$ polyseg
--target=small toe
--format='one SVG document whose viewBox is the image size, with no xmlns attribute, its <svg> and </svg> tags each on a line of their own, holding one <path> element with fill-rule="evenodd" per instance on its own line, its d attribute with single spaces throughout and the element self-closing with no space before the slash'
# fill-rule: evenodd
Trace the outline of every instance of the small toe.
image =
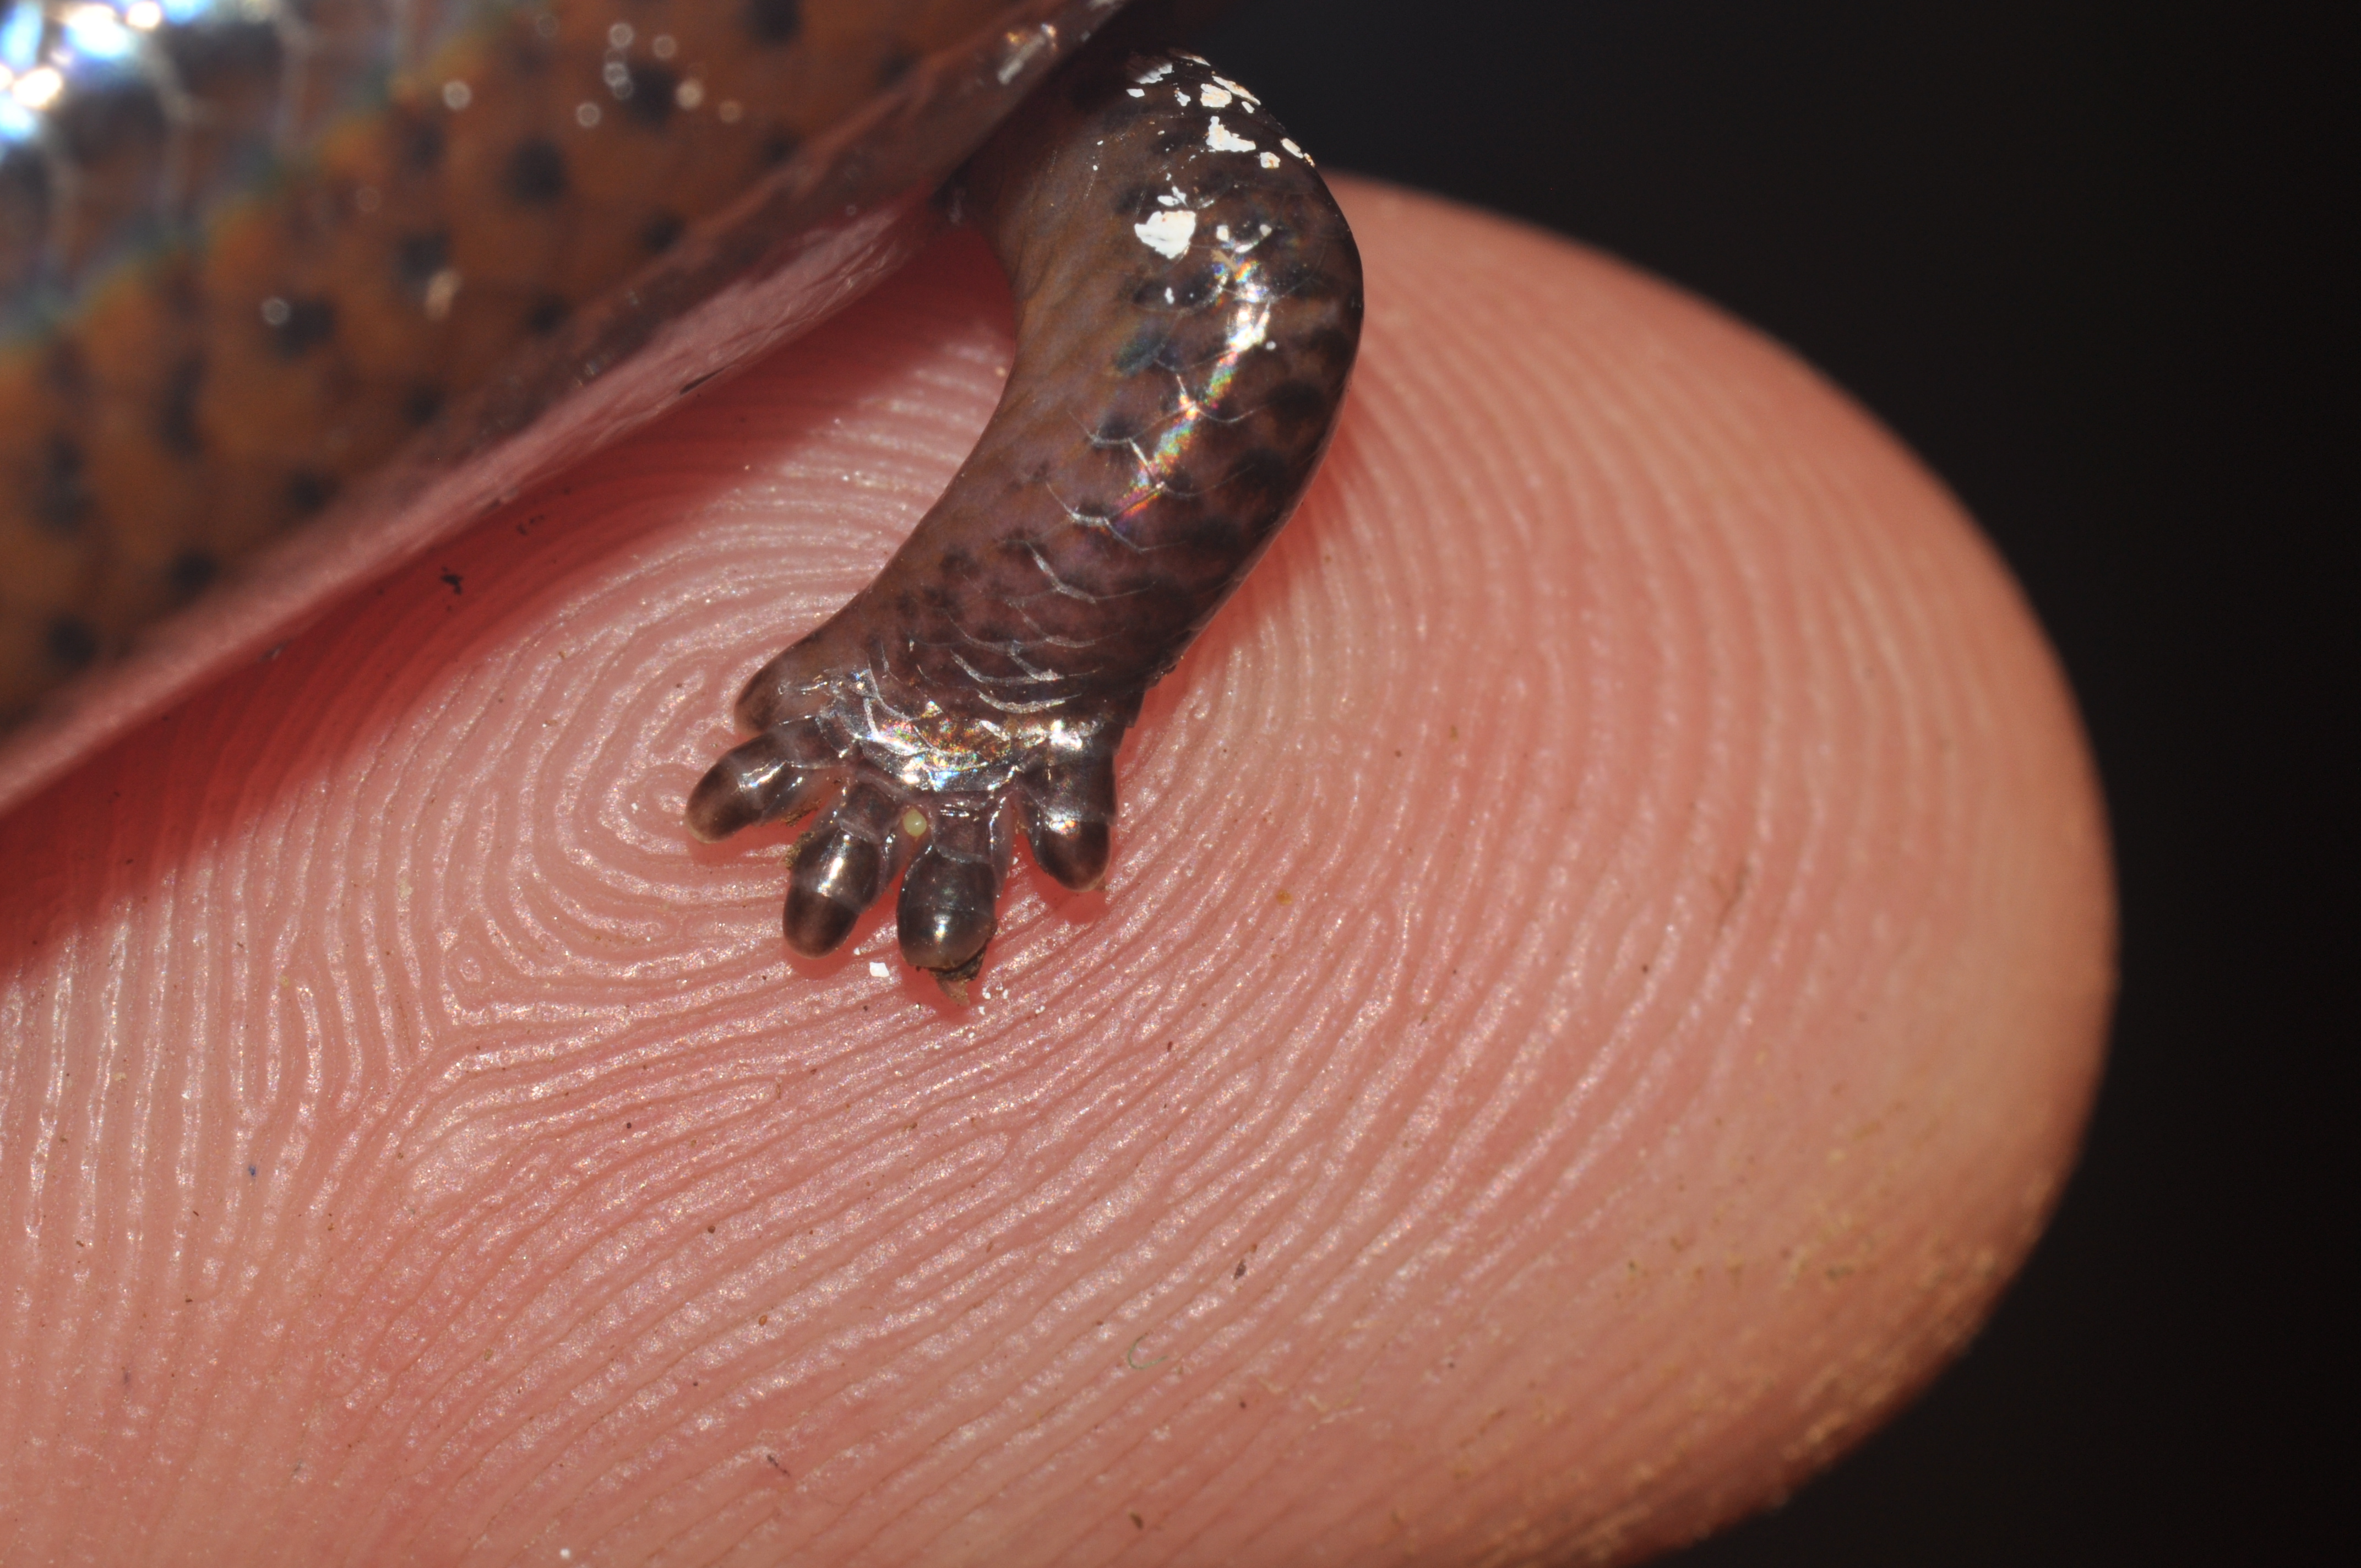
<svg viewBox="0 0 2361 1568">
<path fill-rule="evenodd" d="M 903 954 L 913 966 L 939 974 L 972 973 L 996 928 L 996 904 L 1002 881 L 1005 850 L 996 839 L 990 802 L 937 807 L 928 840 L 906 874 L 897 907 L 897 929 Z"/>
<path fill-rule="evenodd" d="M 857 782 L 825 823 L 806 836 L 798 846 L 784 913 L 785 936 L 792 948 L 807 957 L 820 957 L 841 944 L 862 914 L 874 902 L 893 872 L 896 844 L 895 802 L 873 784 Z"/>
<path fill-rule="evenodd" d="M 692 790 L 684 814 L 688 828 L 707 842 L 717 841 L 755 823 L 790 817 L 808 806 L 829 782 L 829 765 L 837 761 L 807 725 L 787 725 L 768 729 L 728 752 L 713 765 Z"/>
<path fill-rule="evenodd" d="M 1093 757 L 1071 763 L 1050 766 L 1018 781 L 1025 828 L 1037 862 L 1054 879 L 1070 889 L 1083 890 L 1097 886 L 1104 878 L 1111 855 L 1111 829 L 1116 810 L 1113 758 Z"/>
</svg>

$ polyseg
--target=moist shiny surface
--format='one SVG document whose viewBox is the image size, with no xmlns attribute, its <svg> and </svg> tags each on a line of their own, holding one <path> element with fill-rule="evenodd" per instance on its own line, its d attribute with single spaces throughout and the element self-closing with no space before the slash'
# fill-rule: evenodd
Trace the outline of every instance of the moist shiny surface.
<svg viewBox="0 0 2361 1568">
<path fill-rule="evenodd" d="M 23 740 L 0 742 L 0 802 L 284 627 L 269 624 L 455 530 L 488 503 L 839 302 L 907 248 L 886 220 L 939 184 L 1117 0 L 8 0 L 0 4 L 0 731 L 79 674 L 86 679 L 39 716 L 89 731 L 30 762 Z M 332 526 L 378 541 L 339 580 L 275 586 L 281 603 L 152 659 L 126 716 L 84 723 L 92 684 L 127 652 L 154 652 L 159 620 L 250 587 L 277 544 Z M 721 347 L 645 372 L 652 343 L 749 287 L 772 291 Z"/>
<path fill-rule="evenodd" d="M 719 762 L 691 795 L 689 825 L 708 839 L 804 812 L 838 788 L 841 798 L 797 848 L 784 921 L 789 944 L 807 955 L 830 951 L 906 861 L 897 920 L 905 957 L 955 985 L 974 973 L 992 933 L 1014 825 L 1022 827 L 1042 868 L 1069 887 L 1097 883 L 1112 851 L 1115 755 L 1147 689 L 1170 667 L 1290 514 L 1328 442 L 1359 338 L 1361 269 L 1350 234 L 1310 160 L 1247 91 L 1192 55 L 1158 52 L 1085 59 L 1044 92 L 1045 103 L 986 147 L 964 189 L 1017 294 L 1018 353 L 1004 399 L 974 454 L 874 583 L 752 678 L 737 704 L 740 722 L 761 732 Z"/>
</svg>

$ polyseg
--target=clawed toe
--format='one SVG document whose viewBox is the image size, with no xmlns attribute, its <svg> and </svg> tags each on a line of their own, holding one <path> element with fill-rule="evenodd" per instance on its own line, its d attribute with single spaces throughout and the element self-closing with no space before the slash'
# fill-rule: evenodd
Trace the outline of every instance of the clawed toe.
<svg viewBox="0 0 2361 1568">
<path fill-rule="evenodd" d="M 851 777 L 840 800 L 796 843 L 783 917 L 785 938 L 796 952 L 816 959 L 836 949 L 896 875 L 903 877 L 895 917 L 900 947 L 909 964 L 936 975 L 954 996 L 961 996 L 997 927 L 996 905 L 1011 861 L 1012 821 L 1020 822 L 1038 862 L 1058 883 L 1081 890 L 1099 884 L 1108 865 L 1115 804 L 1112 755 L 1093 751 L 1003 776 L 997 788 L 954 792 L 917 791 L 829 745 L 823 729 L 799 718 L 774 726 L 726 753 L 693 788 L 685 814 L 692 832 L 710 842 L 759 822 L 789 818 L 810 808 L 837 780 Z"/>
<path fill-rule="evenodd" d="M 865 781 L 855 784 L 824 822 L 807 834 L 797 846 L 784 915 L 785 935 L 791 948 L 807 957 L 820 957 L 841 944 L 860 916 L 876 899 L 897 865 L 906 835 L 901 830 L 896 805 L 883 790 Z"/>
<path fill-rule="evenodd" d="M 930 831 L 906 875 L 897 907 L 897 928 L 902 951 L 912 965 L 949 979 L 964 979 L 976 971 L 988 941 L 996 929 L 996 904 L 1008 860 L 1007 834 L 990 798 L 939 802 L 928 818 Z"/>
<path fill-rule="evenodd" d="M 1019 778 L 1018 788 L 1027 834 L 1038 863 L 1054 879 L 1071 889 L 1084 890 L 1097 886 L 1104 875 L 1111 852 L 1111 831 L 1116 810 L 1112 758 L 1093 757 L 1074 763 L 1053 765 Z"/>
<path fill-rule="evenodd" d="M 711 843 L 760 822 L 787 819 L 808 808 L 831 781 L 841 759 L 807 724 L 790 724 L 773 727 L 728 752 L 709 769 L 691 792 L 685 814 L 688 828 L 701 839 Z"/>
</svg>

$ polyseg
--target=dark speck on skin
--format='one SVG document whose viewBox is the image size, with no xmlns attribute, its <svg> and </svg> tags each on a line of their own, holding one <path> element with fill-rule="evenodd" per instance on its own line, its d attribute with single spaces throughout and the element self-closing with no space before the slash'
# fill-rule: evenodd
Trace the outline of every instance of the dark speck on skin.
<svg viewBox="0 0 2361 1568">
<path fill-rule="evenodd" d="M 667 250 L 677 241 L 685 227 L 681 219 L 670 213 L 659 213 L 642 228 L 641 238 L 643 247 L 653 254 Z"/>
<path fill-rule="evenodd" d="M 446 570 L 440 574 L 440 580 L 448 586 L 456 596 L 463 593 L 463 577 L 455 571 Z"/>
<path fill-rule="evenodd" d="M 801 29 L 800 0 L 748 0 L 745 11 L 747 31 L 757 42 L 768 45 L 785 43 L 796 38 Z"/>
<path fill-rule="evenodd" d="M 192 549 L 184 551 L 173 559 L 167 570 L 167 578 L 175 592 L 185 598 L 194 596 L 211 583 L 218 574 L 219 564 L 216 558 L 204 551 Z"/>
<path fill-rule="evenodd" d="M 567 182 L 565 156 L 555 143 L 545 138 L 531 137 L 517 144 L 506 170 L 506 186 L 511 197 L 521 204 L 532 205 L 552 203 L 564 194 Z"/>
<path fill-rule="evenodd" d="M 88 623 L 76 617 L 58 617 L 49 626 L 47 641 L 50 656 L 64 669 L 80 669 L 93 663 L 98 652 L 97 637 Z"/>
</svg>

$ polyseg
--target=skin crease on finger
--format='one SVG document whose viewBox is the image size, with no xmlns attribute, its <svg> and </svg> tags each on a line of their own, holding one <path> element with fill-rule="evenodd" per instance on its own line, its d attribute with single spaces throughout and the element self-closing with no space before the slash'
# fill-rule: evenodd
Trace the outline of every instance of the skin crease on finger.
<svg viewBox="0 0 2361 1568">
<path fill-rule="evenodd" d="M 2071 699 L 2015 587 L 1949 497 L 1867 418 L 1780 351 L 1695 302 L 1566 243 L 1425 199 L 1340 181 L 1368 271 L 1364 357 L 1329 465 L 1267 561 L 1150 701 L 1123 755 L 1116 858 L 1104 892 L 1069 894 L 1021 861 L 970 1010 L 901 966 L 884 909 L 828 961 L 790 959 L 777 926 L 787 828 L 698 847 L 679 817 L 746 674 L 873 574 L 973 441 L 1009 360 L 1007 290 L 973 238 L 955 236 L 818 335 L 512 506 L 0 820 L 0 1557 L 38 1563 L 1512 1563 L 1635 1558 L 1773 1500 L 1861 1437 L 1964 1344 L 2037 1234 L 2071 1164 L 2107 1022 L 2114 939 L 2103 824 Z"/>
</svg>

